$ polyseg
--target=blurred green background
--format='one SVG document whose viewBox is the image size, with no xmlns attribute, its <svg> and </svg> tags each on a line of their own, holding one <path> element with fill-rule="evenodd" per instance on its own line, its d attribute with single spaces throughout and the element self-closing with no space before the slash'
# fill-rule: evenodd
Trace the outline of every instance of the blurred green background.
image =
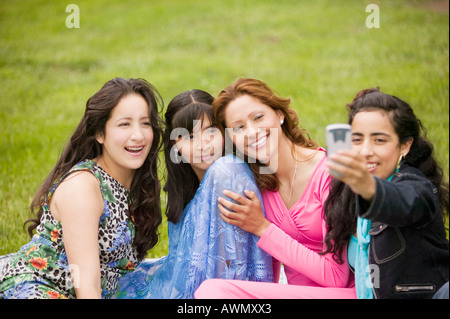
<svg viewBox="0 0 450 319">
<path fill-rule="evenodd" d="M 428 137 L 435 145 L 436 153 L 448 177 L 449 135 L 449 1 L 363 0 L 233 0 L 223 1 L 163 0 L 159 1 L 87 0 L 56 1 L 40 0 L 0 0 L 0 254 L 14 252 L 30 239 L 22 229 L 23 222 L 30 217 L 28 207 L 35 192 L 54 165 L 63 147 L 81 118 L 87 99 L 113 77 L 143 77 L 157 87 L 167 104 L 177 93 L 194 88 L 206 90 L 215 96 L 226 86 L 239 77 L 254 77 L 266 82 L 281 95 L 292 99 L 292 105 L 298 112 L 301 123 L 320 144 L 324 145 L 324 129 L 327 124 L 346 121 L 345 105 L 363 88 L 379 86 L 384 92 L 398 96 L 411 104 L 428 129 Z M 65 7 L 71 3 L 77 4 L 80 10 L 80 28 L 67 28 L 66 19 L 70 14 Z M 165 223 L 161 228 L 161 241 L 147 256 L 156 257 L 167 254 L 168 243 Z M 380 28 L 367 28 L 365 19 L 372 13 L 365 10 L 368 4 L 378 4 Z"/>
</svg>

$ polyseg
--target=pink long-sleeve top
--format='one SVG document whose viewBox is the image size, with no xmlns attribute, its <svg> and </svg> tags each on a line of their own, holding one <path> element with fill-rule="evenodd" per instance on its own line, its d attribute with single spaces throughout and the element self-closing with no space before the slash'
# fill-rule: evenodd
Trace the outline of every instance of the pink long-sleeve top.
<svg viewBox="0 0 450 319">
<path fill-rule="evenodd" d="M 350 287 L 353 283 L 353 277 L 348 265 L 344 254 L 345 263 L 339 264 L 334 260 L 332 254 L 320 255 L 324 248 L 324 240 L 327 230 L 323 209 L 324 203 L 328 195 L 331 178 L 328 173 L 326 164 L 327 158 L 323 155 L 300 199 L 288 210 L 278 191 L 263 191 L 262 195 L 264 203 L 266 218 L 272 223 L 263 234 L 257 245 L 274 257 L 274 265 L 275 275 L 279 274 L 280 262 L 283 263 L 286 276 L 289 284 L 298 285 L 330 287 Z"/>
</svg>

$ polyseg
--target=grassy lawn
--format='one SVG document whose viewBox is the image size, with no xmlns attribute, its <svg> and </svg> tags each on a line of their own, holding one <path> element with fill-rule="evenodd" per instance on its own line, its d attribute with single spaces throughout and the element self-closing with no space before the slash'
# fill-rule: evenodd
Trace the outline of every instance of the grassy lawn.
<svg viewBox="0 0 450 319">
<path fill-rule="evenodd" d="M 205 1 L 183 0 L 128 1 L 110 0 L 49 1 L 45 0 L 0 1 L 0 254 L 14 252 L 30 239 L 22 229 L 23 222 L 30 217 L 28 208 L 35 191 L 54 165 L 63 147 L 82 116 L 86 100 L 107 81 L 116 76 L 145 78 L 157 87 L 167 104 L 177 93 L 194 88 L 204 89 L 214 95 L 238 77 L 254 77 L 265 81 L 281 95 L 290 97 L 303 125 L 320 144 L 324 146 L 324 128 L 329 123 L 346 121 L 345 106 L 360 89 L 376 86 L 409 102 L 428 129 L 428 137 L 435 145 L 436 153 L 448 177 L 449 165 L 449 26 L 448 1 L 374 0 L 252 0 Z M 65 7 L 74 2 L 80 7 L 80 28 L 67 28 Z M 370 13 L 365 12 L 366 6 L 376 2 L 380 11 L 380 28 L 366 28 L 365 21 Z M 150 258 L 167 254 L 168 244 L 165 225 L 162 226 L 160 243 L 148 253 Z"/>
</svg>

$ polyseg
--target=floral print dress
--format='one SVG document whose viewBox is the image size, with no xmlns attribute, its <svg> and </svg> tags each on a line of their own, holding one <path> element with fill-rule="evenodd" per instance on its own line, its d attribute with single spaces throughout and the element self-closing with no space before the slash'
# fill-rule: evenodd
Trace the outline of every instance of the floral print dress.
<svg viewBox="0 0 450 319">
<path fill-rule="evenodd" d="M 77 298 L 74 289 L 78 284 L 72 280 L 71 274 L 79 270 L 76 265 L 69 265 L 64 246 L 61 223 L 53 218 L 49 209 L 49 202 L 58 185 L 70 174 L 79 171 L 89 171 L 97 178 L 104 202 L 104 209 L 99 222 L 99 233 L 98 238 L 99 248 L 102 297 L 109 298 L 114 294 L 120 277 L 134 270 L 138 262 L 137 253 L 132 244 L 135 233 L 134 225 L 129 215 L 130 195 L 128 190 L 108 174 L 92 160 L 85 160 L 76 165 L 59 181 L 50 189 L 42 205 L 43 209 L 43 214 L 32 240 L 21 248 L 18 253 L 14 254 L 0 270 L 0 298 L 41 299 Z"/>
</svg>

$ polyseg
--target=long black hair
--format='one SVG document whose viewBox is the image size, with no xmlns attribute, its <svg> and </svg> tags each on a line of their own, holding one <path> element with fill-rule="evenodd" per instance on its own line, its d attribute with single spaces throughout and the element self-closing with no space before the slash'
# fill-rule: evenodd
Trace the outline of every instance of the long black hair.
<svg viewBox="0 0 450 319">
<path fill-rule="evenodd" d="M 43 211 L 41 204 L 52 185 L 66 174 L 74 165 L 83 160 L 95 158 L 102 154 L 102 148 L 96 139 L 96 133 L 105 133 L 105 125 L 112 111 L 123 97 L 130 94 L 137 94 L 143 97 L 147 102 L 151 125 L 153 132 L 153 142 L 149 153 L 143 165 L 135 172 L 130 190 L 132 198 L 132 204 L 129 211 L 134 220 L 136 229 L 134 245 L 140 259 L 144 258 L 147 251 L 155 245 L 158 240 L 157 229 L 162 219 L 160 200 L 161 185 L 158 176 L 158 156 L 161 146 L 162 122 L 157 109 L 162 105 L 162 99 L 156 89 L 149 83 L 142 79 L 133 79 L 115 78 L 105 83 L 100 90 L 87 100 L 84 116 L 67 144 L 55 166 L 43 183 L 36 194 L 30 206 L 31 211 L 36 213 L 38 217 L 28 220 L 25 224 L 30 223 L 28 230 L 31 237 L 34 230 L 39 224 Z"/>
<path fill-rule="evenodd" d="M 426 138 L 426 130 L 408 103 L 394 96 L 380 92 L 378 88 L 361 90 L 355 97 L 351 103 L 347 104 L 348 112 L 348 123 L 351 124 L 357 112 L 379 110 L 386 112 L 397 135 L 398 135 L 400 145 L 413 138 L 413 142 L 408 153 L 402 161 L 402 165 L 406 165 L 414 167 L 421 171 L 433 184 L 437 188 L 439 200 L 443 216 L 448 215 L 449 207 L 449 190 L 448 183 L 444 181 L 443 171 L 434 156 L 432 143 Z M 356 196 L 346 184 L 334 179 L 331 183 L 329 196 L 325 203 L 324 211 L 326 218 L 328 229 L 325 242 L 327 248 L 324 253 L 333 252 L 335 260 L 343 263 L 342 254 L 351 236 L 356 230 Z"/>
<path fill-rule="evenodd" d="M 203 121 L 206 116 L 214 127 L 215 123 L 211 105 L 214 99 L 210 94 L 201 90 L 195 89 L 184 92 L 174 97 L 168 105 L 165 115 L 166 126 L 163 136 L 164 153 L 167 172 L 167 179 L 163 189 L 168 195 L 166 214 L 168 221 L 175 223 L 178 222 L 185 207 L 194 196 L 199 186 L 199 181 L 197 176 L 188 162 L 174 160 L 174 147 L 175 143 L 173 133 L 175 129 L 180 129 L 192 134 L 195 120 Z M 180 154 L 175 154 L 176 157 Z"/>
</svg>

